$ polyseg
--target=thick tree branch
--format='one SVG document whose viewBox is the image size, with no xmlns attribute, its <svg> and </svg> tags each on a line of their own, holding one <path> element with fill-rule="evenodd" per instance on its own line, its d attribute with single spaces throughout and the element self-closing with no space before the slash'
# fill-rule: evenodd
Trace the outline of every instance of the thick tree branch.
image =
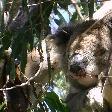
<svg viewBox="0 0 112 112">
<path fill-rule="evenodd" d="M 108 1 L 105 1 L 101 8 L 93 14 L 93 19 L 95 19 L 99 20 L 103 18 L 105 16 L 112 11 L 112 0 Z"/>
</svg>

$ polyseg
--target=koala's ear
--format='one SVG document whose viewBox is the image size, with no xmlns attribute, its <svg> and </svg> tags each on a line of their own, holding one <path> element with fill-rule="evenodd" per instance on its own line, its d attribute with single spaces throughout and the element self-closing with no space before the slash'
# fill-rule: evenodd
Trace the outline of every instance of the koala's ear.
<svg viewBox="0 0 112 112">
<path fill-rule="evenodd" d="M 83 32 L 89 28 L 89 27 L 95 23 L 95 20 L 90 20 L 88 21 L 84 21 L 77 23 L 70 23 L 67 25 L 63 27 L 58 28 L 55 34 L 54 35 L 55 39 L 57 42 L 57 44 L 64 44 L 69 43 L 67 42 L 71 39 L 69 38 L 75 38 L 83 33 L 85 33 Z"/>
<path fill-rule="evenodd" d="M 54 35 L 55 38 L 57 42 L 57 44 L 65 44 L 69 41 L 71 36 L 73 35 L 74 29 L 74 25 L 70 24 L 71 25 L 67 25 L 63 27 L 58 28 L 55 34 Z"/>
</svg>

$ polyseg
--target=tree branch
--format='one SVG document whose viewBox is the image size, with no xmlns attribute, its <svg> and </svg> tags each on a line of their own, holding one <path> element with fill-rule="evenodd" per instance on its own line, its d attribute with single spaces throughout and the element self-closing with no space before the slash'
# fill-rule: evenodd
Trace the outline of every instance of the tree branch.
<svg viewBox="0 0 112 112">
<path fill-rule="evenodd" d="M 8 88 L 4 88 L 0 89 L 0 91 L 6 91 L 14 89 L 19 87 L 23 87 L 30 84 L 30 83 L 35 81 L 36 79 L 36 83 L 39 83 L 39 85 L 42 80 L 40 82 L 40 78 L 43 78 L 43 74 L 44 75 L 46 75 L 46 72 L 48 72 L 48 67 L 43 65 L 43 61 L 42 63 L 41 61 L 39 69 L 35 75 L 33 77 L 29 78 L 29 80 L 27 82 L 23 83 L 20 85 L 16 85 L 12 87 Z M 44 80 L 45 79 L 43 79 L 43 80 Z M 45 76 L 44 76 L 44 77 L 45 77 Z"/>
<path fill-rule="evenodd" d="M 99 20 L 106 16 L 106 15 L 112 11 L 112 0 L 108 1 L 105 1 L 101 8 L 98 10 L 93 14 L 93 19 L 95 19 Z"/>
</svg>

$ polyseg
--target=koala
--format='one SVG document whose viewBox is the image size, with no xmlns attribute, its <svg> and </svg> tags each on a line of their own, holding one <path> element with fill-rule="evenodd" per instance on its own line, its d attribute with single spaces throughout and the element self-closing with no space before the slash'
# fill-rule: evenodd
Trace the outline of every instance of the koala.
<svg viewBox="0 0 112 112">
<path fill-rule="evenodd" d="M 88 96 L 88 95 L 91 96 L 91 90 L 95 88 L 99 88 L 99 84 L 101 80 L 98 78 L 103 75 L 103 76 L 107 75 L 107 71 L 110 66 L 111 60 L 110 62 L 112 42 L 111 35 L 112 30 L 109 23 L 111 23 L 111 15 L 110 18 L 105 18 L 99 22 L 97 24 L 97 21 L 93 20 L 86 21 L 71 27 L 67 26 L 57 30 L 56 35 L 55 33 L 56 39 L 61 45 L 65 44 L 66 48 L 66 51 L 64 56 L 66 61 L 66 68 L 65 66 L 63 67 L 62 65 L 62 69 L 65 69 L 67 77 L 70 83 L 70 88 L 66 101 L 70 110 L 70 112 L 78 112 L 87 104 Z M 110 91 L 111 93 L 110 86 L 105 85 L 103 90 L 103 94 L 101 91 L 102 87 L 101 86 L 103 85 L 100 85 L 100 90 L 97 90 L 101 92 L 102 101 L 105 100 L 109 103 L 109 106 L 107 110 L 103 110 L 106 112 L 110 112 L 112 107 L 110 99 L 111 97 Z M 106 84 L 108 81 L 108 83 L 111 81 L 106 80 Z M 105 104 L 103 101 L 103 105 L 105 108 Z"/>
<path fill-rule="evenodd" d="M 86 99 L 86 94 L 88 94 L 88 91 L 94 87 L 98 85 L 99 81 L 99 78 L 98 78 L 101 73 L 104 74 L 107 68 L 107 66 L 109 63 L 108 59 L 110 51 L 111 51 L 111 38 L 110 31 L 106 25 L 100 24 L 100 27 L 99 25 L 94 28 L 93 28 L 88 32 L 80 35 L 75 38 L 73 42 L 73 39 L 72 42 L 69 43 L 68 52 L 68 59 L 69 57 L 68 64 L 68 76 L 72 87 L 78 89 L 79 92 L 74 93 L 74 91 L 72 90 L 68 97 L 68 99 L 71 95 L 70 94 L 74 95 L 73 94 L 79 93 L 79 97 L 77 94 L 75 98 L 75 94 L 73 99 L 73 97 L 72 96 L 72 100 L 67 100 L 68 102 L 69 107 L 70 105 L 71 112 L 78 112 L 78 108 L 79 108 L 86 102 L 84 102 L 87 98 Z M 75 100 L 77 104 L 81 104 L 76 107 L 73 105 L 72 105 Z M 80 102 L 79 100 L 80 97 Z"/>
</svg>

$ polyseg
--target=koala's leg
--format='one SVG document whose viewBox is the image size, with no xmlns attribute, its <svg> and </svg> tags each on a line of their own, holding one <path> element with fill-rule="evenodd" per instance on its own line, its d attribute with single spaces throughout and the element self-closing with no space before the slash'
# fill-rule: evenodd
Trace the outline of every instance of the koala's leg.
<svg viewBox="0 0 112 112">
<path fill-rule="evenodd" d="M 107 112 L 112 112 L 112 76 L 111 78 L 112 74 L 112 65 L 110 69 L 108 76 L 109 74 L 109 77 L 108 77 L 104 86 L 103 95 L 104 103 L 104 107 L 108 110 L 110 110 Z"/>
<path fill-rule="evenodd" d="M 112 78 L 108 79 L 107 79 L 105 84 L 103 92 L 104 106 L 107 110 L 111 110 L 111 111 L 107 111 L 110 112 L 112 112 L 112 83 Z"/>
</svg>

